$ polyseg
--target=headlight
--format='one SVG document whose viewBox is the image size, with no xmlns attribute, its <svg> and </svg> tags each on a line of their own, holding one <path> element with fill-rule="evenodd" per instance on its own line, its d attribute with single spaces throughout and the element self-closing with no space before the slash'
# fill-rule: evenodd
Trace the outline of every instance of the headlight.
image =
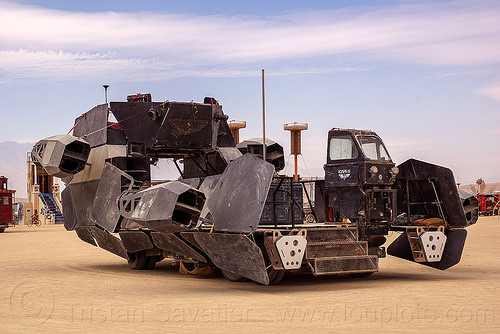
<svg viewBox="0 0 500 334">
<path fill-rule="evenodd" d="M 399 173 L 399 168 L 395 166 L 395 168 L 394 166 L 391 170 L 391 174 L 396 175 Z"/>
<path fill-rule="evenodd" d="M 370 169 L 370 171 L 372 174 L 376 174 L 378 172 L 378 168 L 376 166 L 372 166 Z"/>
</svg>

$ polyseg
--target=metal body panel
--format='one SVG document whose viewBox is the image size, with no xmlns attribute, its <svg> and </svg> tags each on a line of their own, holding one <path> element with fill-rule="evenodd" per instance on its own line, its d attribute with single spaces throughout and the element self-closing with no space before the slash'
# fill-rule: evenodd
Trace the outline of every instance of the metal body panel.
<svg viewBox="0 0 500 334">
<path fill-rule="evenodd" d="M 108 104 L 103 104 L 95 107 L 75 120 L 75 126 L 73 130 L 73 135 L 77 137 L 82 137 L 93 147 L 105 144 L 106 142 L 106 131 L 108 115 Z"/>
<path fill-rule="evenodd" d="M 108 116 L 109 112 L 107 103 L 95 107 L 75 120 L 75 125 L 73 131 L 73 135 L 84 139 L 93 147 L 94 147 L 106 144 L 119 145 L 125 145 L 126 139 L 122 131 L 113 127 L 111 123 L 108 122 Z"/>
<path fill-rule="evenodd" d="M 456 230 L 449 230 L 446 234 L 447 237 L 446 244 L 444 251 L 442 255 L 442 260 L 439 262 L 429 263 L 428 265 L 433 267 L 437 269 L 444 270 L 449 268 L 459 263 L 462 255 L 467 235 L 467 229 L 458 229 Z"/>
<path fill-rule="evenodd" d="M 334 187 L 343 187 L 350 186 L 348 187 L 357 186 L 360 182 L 360 178 L 359 174 L 360 166 L 353 164 L 348 165 L 344 164 L 339 165 L 341 166 L 329 165 L 324 165 L 325 175 L 325 184 L 327 188 Z"/>
<path fill-rule="evenodd" d="M 120 214 L 125 218 L 135 221 L 145 227 L 157 229 L 163 226 L 174 223 L 184 228 L 195 225 L 198 221 L 198 218 L 205 201 L 204 195 L 194 188 L 182 182 L 176 181 L 163 183 L 135 192 L 131 192 L 122 196 L 119 201 Z"/>
<path fill-rule="evenodd" d="M 86 242 L 92 245 L 97 247 L 97 244 L 94 238 L 90 229 L 90 227 L 77 227 L 76 226 L 75 231 L 77 235 L 81 240 Z"/>
<path fill-rule="evenodd" d="M 101 229 L 91 225 L 90 229 L 94 238 L 97 242 L 98 246 L 110 252 L 123 258 L 128 260 L 128 256 L 125 247 L 120 239 Z"/>
<path fill-rule="evenodd" d="M 182 232 L 188 230 L 187 228 L 173 224 L 166 224 L 168 225 L 163 225 L 155 226 L 151 227 L 151 230 L 154 231 L 165 233 L 173 233 Z M 148 225 L 148 222 L 142 222 L 142 225 Z"/>
<path fill-rule="evenodd" d="M 217 146 L 221 149 L 226 147 L 230 148 L 234 148 L 236 144 L 235 139 L 234 139 L 228 124 L 227 121 L 220 121 L 219 124 L 217 138 Z M 222 109 L 221 112 L 222 114 Z"/>
<path fill-rule="evenodd" d="M 62 178 L 68 177 L 77 173 L 84 169 L 90 153 L 90 145 L 85 140 L 69 135 L 57 135 L 40 141 L 34 145 L 31 154 L 33 162 L 43 167 L 49 175 Z"/>
<path fill-rule="evenodd" d="M 147 234 L 141 231 L 123 231 L 118 233 L 125 248 L 128 253 L 133 253 L 145 250 L 153 249 L 154 247 L 152 242 Z"/>
<path fill-rule="evenodd" d="M 212 175 L 214 176 L 209 176 L 204 179 L 199 188 L 200 191 L 204 194 L 206 198 L 206 202 L 208 202 L 209 198 L 211 197 L 214 190 L 221 177 L 221 175 Z M 204 205 L 204 206 L 201 211 L 200 216 L 200 217 L 204 218 L 208 218 L 208 214 L 210 213 L 208 206 L 209 205 Z"/>
<path fill-rule="evenodd" d="M 133 178 L 124 172 L 109 163 L 106 163 L 99 181 L 93 203 L 91 218 L 95 223 L 111 233 L 116 231 L 120 218 L 120 212 L 118 206 L 118 199 L 122 192 L 122 188 L 123 178 L 129 182 L 129 190 L 134 182 Z"/>
<path fill-rule="evenodd" d="M 269 278 L 267 273 L 266 266 L 261 250 L 254 242 L 244 235 L 236 234 L 207 233 L 199 232 L 194 232 L 194 237 L 200 246 L 218 268 L 247 278 L 265 285 L 269 284 Z"/>
<path fill-rule="evenodd" d="M 207 259 L 200 253 L 178 237 L 176 235 L 172 234 L 157 232 L 152 232 L 151 235 L 154 243 L 158 248 L 169 251 L 175 253 L 179 253 L 183 255 L 202 262 L 206 263 Z"/>
<path fill-rule="evenodd" d="M 73 176 L 73 177 L 69 183 L 72 184 L 80 182 L 84 182 L 92 180 L 97 180 L 101 178 L 103 168 L 107 159 L 117 157 L 127 157 L 127 150 L 125 145 L 103 145 L 91 149 L 88 160 L 88 163 L 83 170 Z"/>
<path fill-rule="evenodd" d="M 467 226 L 474 224 L 477 222 L 479 215 L 479 203 L 478 199 L 475 195 L 459 189 L 458 191 L 462 204 L 466 218 L 467 222 Z"/>
<path fill-rule="evenodd" d="M 200 149 L 201 148 L 212 148 L 216 146 L 218 129 L 218 125 L 213 119 L 213 106 L 205 104 L 183 103 L 176 102 L 169 105 L 169 109 L 162 120 L 162 125 L 158 131 L 155 144 L 171 147 Z"/>
<path fill-rule="evenodd" d="M 342 221 L 344 218 L 348 218 L 354 220 L 358 215 L 359 210 L 365 206 L 365 197 L 363 191 L 358 187 L 342 187 L 336 189 L 329 197 L 329 201 L 328 205 L 333 208 L 331 217 L 333 221 Z"/>
<path fill-rule="evenodd" d="M 279 144 L 270 139 L 266 138 L 266 161 L 274 165 L 276 171 L 282 170 L 285 166 L 284 152 L 283 147 Z M 262 138 L 252 138 L 236 144 L 238 149 L 243 155 L 249 153 L 257 156 L 262 159 L 263 157 L 263 142 Z"/>
<path fill-rule="evenodd" d="M 234 160 L 235 160 L 243 155 L 236 147 L 219 147 L 218 150 L 220 154 L 220 155 L 226 162 L 228 164 Z"/>
<path fill-rule="evenodd" d="M 129 141 L 135 143 L 144 143 L 150 155 L 154 156 L 156 151 L 160 155 L 177 154 L 181 151 L 198 150 L 212 150 L 217 147 L 219 135 L 221 143 L 226 146 L 234 146 L 221 138 L 226 137 L 234 143 L 229 131 L 219 125 L 219 121 L 227 118 L 223 113 L 220 105 L 216 104 L 173 102 L 167 102 L 162 103 L 152 102 L 137 103 L 121 102 L 111 102 L 111 109 Z"/>
<path fill-rule="evenodd" d="M 419 262 L 420 264 L 432 267 L 441 270 L 445 270 L 459 263 L 464 247 L 467 234 L 467 230 L 463 229 L 459 229 L 455 230 L 449 230 L 445 233 L 447 238 L 445 247 L 440 262 Z M 406 234 L 402 233 L 400 236 L 390 244 L 386 252 L 390 255 L 414 262 L 414 258 Z"/>
<path fill-rule="evenodd" d="M 408 217 L 415 215 L 422 215 L 429 218 L 438 217 L 442 218 L 448 223 L 451 228 L 467 227 L 472 221 L 466 219 L 462 202 L 457 189 L 452 171 L 450 169 L 414 159 L 410 159 L 398 166 L 399 170 L 394 187 L 397 189 L 398 199 L 398 209 L 407 213 Z M 443 213 L 444 217 L 440 217 Z"/>
<path fill-rule="evenodd" d="M 178 181 L 185 184 L 190 186 L 191 187 L 196 188 L 198 189 L 202 180 L 200 179 L 202 178 L 198 178 L 194 177 L 196 178 L 191 178 L 179 179 Z"/>
<path fill-rule="evenodd" d="M 68 213 L 68 220 L 65 216 L 65 226 L 67 230 L 71 230 L 76 226 L 85 226 L 94 225 L 96 222 L 92 216 L 94 201 L 104 168 L 107 159 L 119 156 L 126 156 L 126 145 L 103 145 L 91 149 L 89 154 L 88 163 L 83 170 L 73 176 L 63 192 L 63 201 L 62 205 L 63 209 L 63 214 Z M 108 227 L 108 223 L 103 222 L 106 220 L 101 220 L 102 224 Z"/>
<path fill-rule="evenodd" d="M 208 207 L 215 221 L 214 228 L 215 231 L 225 231 L 249 233 L 253 231 L 257 228 L 272 180 L 274 170 L 274 166 L 250 154 L 246 154 L 230 163 L 222 175 L 220 179 L 207 202 Z"/>
<path fill-rule="evenodd" d="M 151 147 L 155 141 L 155 137 L 161 125 L 162 119 L 152 120 L 148 118 L 147 114 L 150 109 L 158 107 L 163 104 L 158 102 L 140 103 L 116 102 L 111 102 L 110 107 L 114 115 L 118 121 L 129 142 L 137 143 L 145 143 L 147 147 Z"/>
<path fill-rule="evenodd" d="M 77 224 L 77 219 L 75 206 L 73 202 L 72 193 L 69 187 L 67 186 L 61 193 L 62 207 L 62 211 L 64 219 L 64 225 L 66 230 L 70 231 L 74 229 Z"/>
<path fill-rule="evenodd" d="M 124 195 L 121 199 L 122 204 L 120 208 L 121 213 L 125 218 L 133 220 L 137 222 L 144 221 L 158 221 L 171 222 L 172 218 L 172 214 L 179 194 L 180 194 L 192 188 L 190 186 L 180 182 L 173 181 L 160 184 L 147 188 L 147 189 Z M 136 201 L 136 202 L 129 212 L 125 203 Z"/>
<path fill-rule="evenodd" d="M 67 230 L 71 230 L 76 226 L 89 226 L 94 225 L 94 221 L 90 219 L 90 213 L 92 209 L 95 195 L 99 184 L 99 180 L 93 180 L 85 182 L 81 182 L 73 184 L 72 183 L 68 184 L 63 192 L 63 201 L 62 206 L 64 218 L 64 225 Z"/>
<path fill-rule="evenodd" d="M 181 237 L 188 242 L 188 243 L 201 250 L 202 249 L 201 247 L 196 240 L 194 234 L 191 232 L 180 232 Z"/>
</svg>

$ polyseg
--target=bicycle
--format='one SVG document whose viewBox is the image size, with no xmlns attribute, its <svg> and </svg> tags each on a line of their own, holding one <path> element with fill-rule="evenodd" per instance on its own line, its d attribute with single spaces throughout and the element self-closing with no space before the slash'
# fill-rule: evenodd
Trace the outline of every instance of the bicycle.
<svg viewBox="0 0 500 334">
<path fill-rule="evenodd" d="M 31 227 L 34 223 L 35 226 L 40 226 L 41 224 L 40 219 L 39 221 L 38 216 L 34 215 L 32 215 L 31 219 L 27 221 L 27 226 Z"/>
</svg>

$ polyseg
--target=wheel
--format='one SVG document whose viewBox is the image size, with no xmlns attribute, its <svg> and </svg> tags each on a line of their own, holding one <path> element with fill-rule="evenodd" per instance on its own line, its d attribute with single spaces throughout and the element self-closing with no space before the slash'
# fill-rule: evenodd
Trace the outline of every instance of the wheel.
<svg viewBox="0 0 500 334">
<path fill-rule="evenodd" d="M 147 256 L 145 251 L 140 251 L 133 253 L 128 253 L 129 258 L 128 263 L 130 268 L 134 270 L 149 270 L 154 269 L 156 263 L 162 260 L 163 256 L 159 255 L 155 256 Z"/>
<path fill-rule="evenodd" d="M 157 262 L 161 261 L 163 258 L 163 256 L 159 255 L 161 256 L 154 256 L 146 257 L 147 261 L 145 269 L 148 270 L 154 269 L 155 266 Z"/>
<path fill-rule="evenodd" d="M 35 220 L 34 224 L 37 226 L 40 226 L 41 224 L 40 220 L 36 219 L 38 220 Z"/>
<path fill-rule="evenodd" d="M 221 269 L 221 271 L 224 277 L 228 280 L 232 282 L 241 282 L 248 281 L 248 279 L 246 277 Z"/>
<path fill-rule="evenodd" d="M 3 233 L 5 230 L 5 228 L 0 228 L 0 233 Z"/>
<path fill-rule="evenodd" d="M 314 223 L 316 219 L 315 218 L 313 214 L 312 213 L 308 213 L 307 215 L 306 213 L 305 219 L 305 223 L 307 224 Z"/>
<path fill-rule="evenodd" d="M 31 227 L 33 223 L 32 220 L 28 220 L 26 223 L 27 226 L 30 227 Z"/>
<path fill-rule="evenodd" d="M 129 267 L 133 270 L 145 270 L 148 264 L 148 259 L 146 255 L 146 251 L 140 251 L 138 252 L 132 253 L 128 253 L 128 257 L 129 257 L 128 263 Z"/>
<path fill-rule="evenodd" d="M 272 267 L 267 251 L 265 247 L 261 247 L 261 249 L 267 269 L 267 273 L 269 278 L 269 284 L 267 285 L 273 285 L 278 283 L 281 281 L 285 274 L 285 270 L 277 270 Z"/>
<path fill-rule="evenodd" d="M 269 278 L 269 285 L 272 285 L 277 284 L 281 281 L 285 274 L 285 270 L 275 270 L 271 265 L 267 270 L 267 271 Z"/>
</svg>

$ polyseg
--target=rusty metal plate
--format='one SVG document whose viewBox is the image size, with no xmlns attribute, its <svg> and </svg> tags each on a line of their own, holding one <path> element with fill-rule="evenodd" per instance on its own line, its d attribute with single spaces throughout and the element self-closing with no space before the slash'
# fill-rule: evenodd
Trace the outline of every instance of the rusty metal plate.
<svg viewBox="0 0 500 334">
<path fill-rule="evenodd" d="M 206 263 L 207 259 L 201 254 L 194 249 L 189 245 L 174 234 L 170 234 L 158 232 L 152 232 L 151 235 L 153 239 L 154 243 L 158 248 L 166 250 L 171 252 L 178 253 L 196 260 Z"/>
<path fill-rule="evenodd" d="M 122 241 L 118 238 L 103 230 L 95 226 L 91 226 L 90 229 L 94 238 L 97 242 L 98 246 L 108 251 L 125 259 L 128 259 L 127 253 L 125 248 L 123 245 Z"/>
<path fill-rule="evenodd" d="M 119 233 L 121 241 L 122 241 L 125 248 L 129 253 L 134 253 L 140 251 L 147 250 L 155 248 L 154 247 L 148 235 L 141 231 L 124 231 Z"/>
<path fill-rule="evenodd" d="M 188 242 L 190 244 L 199 249 L 201 249 L 201 247 L 196 240 L 193 233 L 191 232 L 181 232 L 180 234 L 182 238 Z"/>
<path fill-rule="evenodd" d="M 202 249 L 209 257 L 218 268 L 245 277 L 254 281 L 265 285 L 269 285 L 269 278 L 267 273 L 266 266 L 261 249 L 245 235 L 237 234 L 208 233 L 204 232 L 194 232 L 193 234 L 196 240 Z"/>
<path fill-rule="evenodd" d="M 89 227 L 77 227 L 76 226 L 75 231 L 77 235 L 81 240 L 86 242 L 92 245 L 97 247 L 97 245 L 91 232 Z"/>
</svg>

